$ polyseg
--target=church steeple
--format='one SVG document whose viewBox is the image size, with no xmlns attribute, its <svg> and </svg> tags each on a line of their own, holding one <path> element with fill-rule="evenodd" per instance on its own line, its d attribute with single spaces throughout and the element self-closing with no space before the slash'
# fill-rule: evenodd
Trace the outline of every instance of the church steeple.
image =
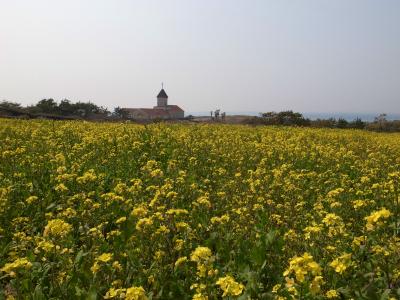
<svg viewBox="0 0 400 300">
<path fill-rule="evenodd" d="M 168 100 L 168 96 L 163 88 L 162 90 L 161 88 L 161 90 L 157 96 L 157 98 L 167 98 Z"/>
<path fill-rule="evenodd" d="M 162 84 L 162 88 L 158 95 L 157 96 L 157 106 L 160 107 L 167 107 L 168 103 L 168 96 L 163 88 L 163 82 Z"/>
</svg>

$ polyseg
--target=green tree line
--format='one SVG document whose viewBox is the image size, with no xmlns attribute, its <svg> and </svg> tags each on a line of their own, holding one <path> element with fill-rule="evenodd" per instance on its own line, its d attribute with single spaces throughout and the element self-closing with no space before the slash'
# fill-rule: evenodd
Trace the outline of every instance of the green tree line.
<svg viewBox="0 0 400 300">
<path fill-rule="evenodd" d="M 49 115 L 71 117 L 75 117 L 86 118 L 92 116 L 100 116 L 105 117 L 110 115 L 110 112 L 106 108 L 97 105 L 91 102 L 78 102 L 74 103 L 67 99 L 63 99 L 58 104 L 54 99 L 51 98 L 47 99 L 43 99 L 38 102 L 34 105 L 24 107 L 18 103 L 8 101 L 4 101 L 0 102 L 0 110 L 13 114 L 41 115 Z"/>
<path fill-rule="evenodd" d="M 352 121 L 348 121 L 342 118 L 337 119 L 333 118 L 312 120 L 305 117 L 300 113 L 289 110 L 287 111 L 261 113 L 259 117 L 251 117 L 244 121 L 245 124 L 258 125 L 269 125 L 292 126 L 301 126 L 308 127 L 329 128 L 354 129 L 363 129 L 375 131 L 396 132 L 400 131 L 400 120 L 387 120 L 387 114 L 381 114 L 375 118 L 373 122 L 367 122 L 363 121 L 359 118 L 357 118 Z"/>
</svg>

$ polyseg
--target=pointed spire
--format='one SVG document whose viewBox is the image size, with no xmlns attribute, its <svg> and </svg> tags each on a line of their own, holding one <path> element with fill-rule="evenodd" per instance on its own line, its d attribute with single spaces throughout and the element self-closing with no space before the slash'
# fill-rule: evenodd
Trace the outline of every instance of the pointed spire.
<svg viewBox="0 0 400 300">
<path fill-rule="evenodd" d="M 162 88 L 158 95 L 157 94 L 157 98 L 168 98 L 168 96 L 163 88 Z"/>
</svg>

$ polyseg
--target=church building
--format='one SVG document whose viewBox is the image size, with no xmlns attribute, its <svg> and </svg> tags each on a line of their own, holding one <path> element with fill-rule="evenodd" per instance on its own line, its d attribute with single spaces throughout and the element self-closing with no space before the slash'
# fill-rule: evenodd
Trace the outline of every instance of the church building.
<svg viewBox="0 0 400 300">
<path fill-rule="evenodd" d="M 122 109 L 126 114 L 128 118 L 136 120 L 153 120 L 160 119 L 164 120 L 175 119 L 180 119 L 184 118 L 184 112 L 179 106 L 175 105 L 168 105 L 168 96 L 163 87 L 157 96 L 157 105 L 152 108 L 124 108 Z"/>
</svg>

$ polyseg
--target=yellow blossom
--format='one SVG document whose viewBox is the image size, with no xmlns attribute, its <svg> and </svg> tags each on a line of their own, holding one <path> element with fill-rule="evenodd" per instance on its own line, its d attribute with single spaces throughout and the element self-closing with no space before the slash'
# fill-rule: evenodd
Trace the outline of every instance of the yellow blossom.
<svg viewBox="0 0 400 300">
<path fill-rule="evenodd" d="M 25 201 L 29 204 L 31 204 L 37 201 L 38 199 L 38 197 L 36 196 L 32 196 L 28 197 Z"/>
<path fill-rule="evenodd" d="M 186 256 L 185 257 L 181 257 L 177 259 L 174 265 L 175 265 L 175 269 L 176 268 L 188 260 Z"/>
<path fill-rule="evenodd" d="M 211 257 L 212 253 L 210 249 L 206 247 L 203 247 L 199 246 L 193 251 L 190 258 L 191 258 L 191 261 L 197 262 L 206 261 Z"/>
<path fill-rule="evenodd" d="M 125 299 L 128 300 L 146 300 L 148 299 L 143 288 L 144 287 L 134 287 L 127 288 L 126 291 Z"/>
<path fill-rule="evenodd" d="M 105 263 L 111 260 L 113 256 L 111 253 L 104 253 L 102 254 L 96 258 L 96 262 L 97 261 Z"/>
<path fill-rule="evenodd" d="M 141 230 L 143 230 L 143 228 L 150 226 L 153 224 L 153 220 L 150 218 L 141 218 L 143 219 L 139 219 L 136 225 L 136 229 L 140 231 Z"/>
<path fill-rule="evenodd" d="M 0 270 L 1 271 L 8 274 L 10 276 L 15 277 L 16 275 L 16 273 L 15 272 L 20 269 L 25 269 L 27 270 L 31 268 L 32 267 L 32 263 L 25 257 L 23 258 L 19 258 L 14 261 L 11 263 L 6 263 Z"/>
<path fill-rule="evenodd" d="M 321 276 L 315 276 L 311 283 L 310 284 L 310 289 L 311 293 L 315 295 L 315 294 L 319 293 L 321 289 L 321 285 L 324 284 L 323 277 Z"/>
<path fill-rule="evenodd" d="M 72 230 L 72 226 L 68 223 L 60 219 L 53 219 L 48 222 L 44 230 L 43 236 L 47 237 L 48 236 L 61 237 L 65 237 Z"/>
<path fill-rule="evenodd" d="M 126 217 L 122 217 L 118 219 L 117 219 L 115 223 L 118 224 L 122 223 L 126 221 Z"/>
<path fill-rule="evenodd" d="M 197 293 L 193 295 L 192 300 L 207 300 L 209 299 L 208 296 L 204 295 L 201 293 Z"/>
<path fill-rule="evenodd" d="M 339 293 L 335 290 L 330 290 L 326 292 L 326 297 L 329 299 L 337 298 L 339 297 Z"/>
<path fill-rule="evenodd" d="M 372 212 L 370 216 L 365 217 L 366 222 L 367 220 L 366 229 L 369 231 L 373 230 L 377 226 L 378 226 L 382 223 L 381 220 L 389 218 L 391 216 L 391 212 L 387 209 L 385 208 L 380 209 L 382 210 Z"/>
<path fill-rule="evenodd" d="M 342 274 L 351 264 L 351 254 L 349 254 L 345 253 L 332 261 L 330 264 L 331 267 L 334 268 L 337 273 Z"/>
<path fill-rule="evenodd" d="M 220 287 L 223 291 L 223 297 L 230 296 L 238 296 L 243 293 L 242 292 L 244 288 L 244 285 L 236 282 L 233 277 L 229 276 L 222 277 L 217 280 L 216 284 L 220 286 Z"/>
</svg>

